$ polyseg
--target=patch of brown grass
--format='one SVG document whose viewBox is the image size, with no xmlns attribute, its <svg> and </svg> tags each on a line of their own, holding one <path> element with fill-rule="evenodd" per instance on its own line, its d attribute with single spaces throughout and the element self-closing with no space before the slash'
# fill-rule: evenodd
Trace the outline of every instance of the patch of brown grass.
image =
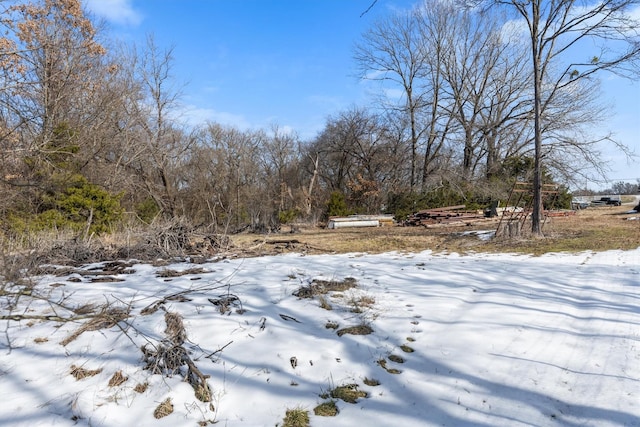
<svg viewBox="0 0 640 427">
<path fill-rule="evenodd" d="M 65 346 L 73 341 L 86 331 L 93 331 L 110 328 L 129 317 L 129 308 L 123 307 L 115 307 L 106 305 L 100 308 L 100 311 L 93 316 L 79 328 L 60 342 L 61 345 Z"/>
<path fill-rule="evenodd" d="M 338 328 L 339 326 L 339 324 L 335 322 L 331 321 L 329 321 L 325 324 L 325 328 L 328 329 L 334 329 L 334 330 Z"/>
<path fill-rule="evenodd" d="M 116 387 L 121 385 L 127 381 L 128 377 L 123 374 L 122 371 L 117 371 L 110 379 L 108 383 L 109 388 L 110 387 Z"/>
<path fill-rule="evenodd" d="M 141 394 L 142 393 L 144 393 L 147 389 L 149 385 L 146 381 L 145 383 L 139 383 L 134 387 L 134 391 Z"/>
<path fill-rule="evenodd" d="M 307 411 L 301 408 L 297 408 L 295 409 L 287 409 L 285 415 L 283 422 L 282 427 L 309 427 L 309 416 Z"/>
<path fill-rule="evenodd" d="M 173 312 L 166 312 L 164 316 L 166 325 L 165 331 L 164 331 L 167 337 L 173 344 L 178 345 L 182 345 L 186 338 L 186 331 L 183 322 L 182 316 L 177 313 Z"/>
<path fill-rule="evenodd" d="M 76 380 L 80 380 L 97 375 L 101 373 L 103 369 L 101 368 L 93 370 L 86 369 L 82 367 L 78 367 L 72 364 L 70 373 Z"/>
<path fill-rule="evenodd" d="M 394 368 L 391 368 L 387 366 L 387 362 L 386 359 L 381 359 L 377 361 L 377 364 L 383 368 L 386 371 L 391 374 L 400 374 L 402 371 L 398 369 Z"/>
<path fill-rule="evenodd" d="M 370 334 L 374 332 L 371 326 L 364 324 L 349 327 L 341 329 L 337 331 L 337 335 L 340 336 L 347 334 L 354 335 L 366 335 Z"/>
<path fill-rule="evenodd" d="M 365 377 L 363 381 L 364 384 L 370 386 L 378 386 L 380 385 L 380 381 L 377 380 L 377 379 Z"/>
<path fill-rule="evenodd" d="M 171 398 L 167 398 L 156 407 L 153 414 L 156 419 L 159 419 L 167 416 L 173 413 L 174 408 L 172 403 Z"/>
<path fill-rule="evenodd" d="M 324 402 L 315 407 L 313 411 L 316 416 L 323 416 L 325 417 L 338 415 L 339 410 L 334 400 Z"/>
<path fill-rule="evenodd" d="M 358 297 L 354 297 L 350 299 L 349 303 L 352 307 L 351 311 L 354 313 L 362 313 L 366 307 L 366 309 L 372 308 L 375 303 L 375 298 L 368 296 L 362 296 Z"/>
<path fill-rule="evenodd" d="M 407 353 L 411 353 L 415 351 L 413 348 L 405 344 L 404 344 L 400 346 L 400 348 L 403 352 Z"/>
<path fill-rule="evenodd" d="M 388 358 L 389 360 L 396 363 L 404 363 L 405 361 L 405 359 L 400 356 L 394 355 L 392 354 L 388 356 Z"/>
<path fill-rule="evenodd" d="M 342 292 L 357 287 L 357 279 L 350 277 L 348 277 L 342 280 L 334 280 L 328 281 L 324 280 L 314 279 L 309 286 L 301 286 L 298 290 L 294 291 L 293 295 L 304 299 L 314 298 L 315 296 L 324 295 L 330 292 Z"/>
<path fill-rule="evenodd" d="M 477 236 L 464 233 L 468 231 L 495 230 L 499 222 L 495 219 L 474 222 L 467 226 L 439 226 L 431 228 L 390 226 L 386 227 L 341 229 L 332 230 L 313 227 L 301 228 L 296 238 L 307 247 L 314 248 L 306 253 L 345 253 L 354 252 L 379 253 L 392 251 L 417 252 L 427 250 L 439 252 L 509 252 L 539 254 L 562 251 L 582 251 L 586 250 L 601 251 L 615 249 L 631 250 L 640 247 L 640 221 L 626 221 L 633 214 L 625 214 L 634 205 L 625 205 L 618 207 L 610 206 L 584 209 L 571 216 L 547 218 L 543 227 L 544 238 L 526 238 L 507 240 L 481 240 Z M 236 249 L 249 248 L 255 238 L 255 234 L 241 234 L 232 236 Z M 528 221 L 522 229 L 531 229 Z"/>
<path fill-rule="evenodd" d="M 348 384 L 346 385 L 337 387 L 329 392 L 332 398 L 343 400 L 345 402 L 355 404 L 359 398 L 368 398 L 368 393 L 359 389 L 357 384 Z"/>
<path fill-rule="evenodd" d="M 212 393 L 210 387 L 205 383 L 203 384 L 198 384 L 193 386 L 194 390 L 195 397 L 202 402 L 210 402 L 212 399 Z"/>
</svg>

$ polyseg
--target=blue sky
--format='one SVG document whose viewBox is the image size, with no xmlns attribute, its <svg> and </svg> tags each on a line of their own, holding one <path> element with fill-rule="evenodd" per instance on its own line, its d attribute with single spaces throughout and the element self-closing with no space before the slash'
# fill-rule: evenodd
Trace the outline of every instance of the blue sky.
<svg viewBox="0 0 640 427">
<path fill-rule="evenodd" d="M 304 139 L 311 139 L 323 128 L 327 118 L 355 105 L 367 105 L 370 101 L 366 83 L 357 81 L 352 53 L 354 44 L 376 19 L 394 9 L 406 9 L 415 4 L 417 0 L 378 0 L 368 12 L 361 16 L 372 4 L 374 0 L 84 0 L 89 9 L 99 18 L 103 18 L 109 23 L 109 37 L 143 45 L 146 36 L 152 33 L 158 46 L 174 49 L 174 74 L 178 83 L 185 83 L 182 100 L 188 118 L 199 123 L 209 120 L 243 129 L 268 129 L 272 124 L 295 131 Z M 640 155 L 640 83 L 627 81 L 611 76 L 603 76 L 604 101 L 612 106 L 612 117 L 602 126 L 615 132 L 619 141 L 631 147 Z M 607 159 L 615 164 L 608 178 L 615 180 L 640 180 L 640 158 L 631 165 L 615 151 L 605 149 Z"/>
</svg>

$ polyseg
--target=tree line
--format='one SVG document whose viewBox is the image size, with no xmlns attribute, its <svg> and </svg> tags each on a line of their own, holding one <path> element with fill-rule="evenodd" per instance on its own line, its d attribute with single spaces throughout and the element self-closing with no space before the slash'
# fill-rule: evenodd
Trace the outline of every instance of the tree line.
<svg viewBox="0 0 640 427">
<path fill-rule="evenodd" d="M 370 27 L 353 51 L 361 78 L 370 80 L 378 96 L 368 106 L 355 106 L 327 118 L 324 128 L 307 141 L 275 124 L 267 129 L 244 130 L 211 122 L 190 125 L 180 117 L 181 88 L 172 72 L 173 49 L 158 46 L 150 35 L 143 46 L 121 45 L 108 39 L 106 30 L 82 8 L 80 0 L 37 0 L 22 2 L 0 0 L 0 149 L 0 186 L 4 197 L 0 201 L 0 218 L 5 234 L 54 228 L 70 228 L 84 236 L 112 231 L 126 223 L 148 224 L 177 217 L 216 232 L 278 229 L 281 224 L 299 220 L 317 223 L 332 214 L 387 212 L 400 215 L 413 209 L 463 203 L 474 208 L 505 198 L 515 180 L 531 181 L 538 169 L 540 182 L 565 182 L 582 176 L 583 166 L 601 167 L 596 145 L 610 135 L 591 136 L 583 130 L 603 119 L 603 108 L 598 103 L 597 80 L 576 66 L 565 70 L 548 56 L 543 77 L 543 109 L 535 108 L 537 96 L 530 82 L 534 69 L 522 30 L 502 8 L 469 8 L 438 0 L 421 3 L 409 12 L 391 14 Z M 539 142 L 534 121 L 542 117 Z"/>
</svg>

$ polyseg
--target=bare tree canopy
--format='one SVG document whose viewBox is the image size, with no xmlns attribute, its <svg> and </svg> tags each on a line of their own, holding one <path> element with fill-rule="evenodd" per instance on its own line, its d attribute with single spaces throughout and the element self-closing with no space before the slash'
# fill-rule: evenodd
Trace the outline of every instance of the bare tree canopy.
<svg viewBox="0 0 640 427">
<path fill-rule="evenodd" d="M 409 209 L 465 204 L 480 209 L 504 198 L 517 180 L 533 180 L 536 190 L 533 231 L 538 234 L 542 203 L 541 184 L 577 178 L 585 166 L 602 167 L 598 147 L 603 142 L 616 144 L 608 133 L 591 135 L 607 114 L 600 100 L 598 72 L 610 72 L 622 77 L 637 77 L 640 45 L 637 1 L 606 1 L 601 3 L 557 1 L 478 0 L 473 4 L 443 0 L 424 0 L 409 10 L 375 10 L 376 21 L 365 30 L 352 53 L 359 76 L 373 95 L 366 103 L 331 113 L 305 141 L 289 127 L 272 123 L 267 129 L 234 127 L 188 117 L 181 83 L 174 77 L 174 49 L 159 46 L 150 35 L 142 46 L 112 44 L 83 8 L 80 0 L 0 0 L 0 190 L 0 228 L 13 232 L 70 229 L 77 238 L 129 224 L 145 227 L 156 222 L 186 219 L 196 226 L 223 232 L 248 229 L 274 231 L 299 219 L 315 223 L 333 212 L 405 215 Z M 369 1 L 363 15 L 381 2 Z"/>
<path fill-rule="evenodd" d="M 575 1 L 571 0 L 533 0 L 525 2 L 514 0 L 498 0 L 495 4 L 513 12 L 526 26 L 533 71 L 532 84 L 534 91 L 534 145 L 535 149 L 534 184 L 534 207 L 532 219 L 532 232 L 541 236 L 543 141 L 545 128 L 548 124 L 548 113 L 552 105 L 567 93 L 583 89 L 579 85 L 599 72 L 610 71 L 628 77 L 637 76 L 640 71 L 640 21 L 632 14 L 637 13 L 640 3 L 636 0 Z M 554 72 L 557 66 L 560 72 Z"/>
</svg>

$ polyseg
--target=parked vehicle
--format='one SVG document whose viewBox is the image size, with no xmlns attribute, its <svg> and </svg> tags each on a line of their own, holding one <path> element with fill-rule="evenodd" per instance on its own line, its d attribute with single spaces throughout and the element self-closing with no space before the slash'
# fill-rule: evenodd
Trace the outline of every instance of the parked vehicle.
<svg viewBox="0 0 640 427">
<path fill-rule="evenodd" d="M 574 210 L 580 210 L 588 208 L 590 205 L 590 203 L 586 201 L 583 201 L 575 200 L 571 202 L 571 208 Z"/>
<path fill-rule="evenodd" d="M 617 206 L 621 206 L 622 203 L 620 198 L 614 197 L 602 197 L 598 200 L 592 201 L 591 204 L 596 206 L 609 205 Z"/>
</svg>

